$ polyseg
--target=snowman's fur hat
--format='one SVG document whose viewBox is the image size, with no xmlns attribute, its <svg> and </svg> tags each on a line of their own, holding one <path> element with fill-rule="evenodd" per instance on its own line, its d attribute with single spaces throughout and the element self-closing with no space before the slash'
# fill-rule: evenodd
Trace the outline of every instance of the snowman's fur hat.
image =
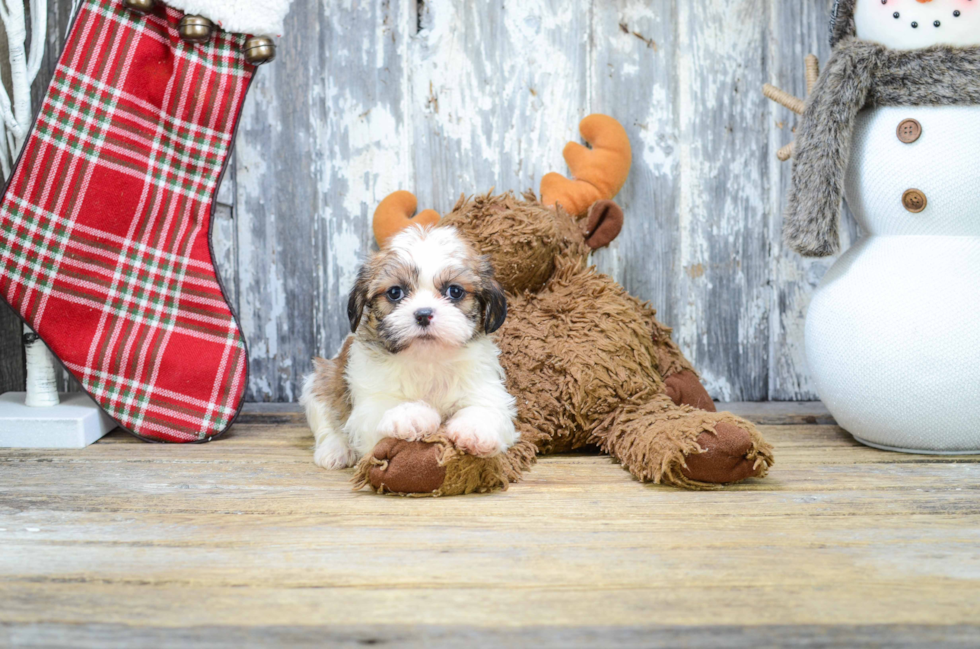
<svg viewBox="0 0 980 649">
<path fill-rule="evenodd" d="M 980 104 L 980 47 L 959 48 L 940 46 L 919 50 L 899 51 L 856 38 L 854 20 L 855 0 L 839 0 L 835 8 L 832 30 L 833 54 L 809 98 L 797 133 L 792 180 L 784 222 L 784 238 L 788 245 L 804 256 L 828 256 L 839 251 L 839 217 L 843 195 L 844 176 L 850 155 L 850 146 L 857 115 L 863 108 L 873 106 L 928 106 Z"/>
</svg>

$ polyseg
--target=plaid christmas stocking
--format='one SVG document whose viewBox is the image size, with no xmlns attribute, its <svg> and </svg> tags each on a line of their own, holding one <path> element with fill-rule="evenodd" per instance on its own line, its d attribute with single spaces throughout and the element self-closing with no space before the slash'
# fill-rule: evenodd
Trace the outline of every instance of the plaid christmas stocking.
<svg viewBox="0 0 980 649">
<path fill-rule="evenodd" d="M 241 406 L 247 381 L 247 359 L 243 337 L 216 276 L 209 239 L 214 199 L 254 68 L 243 57 L 246 36 L 215 29 L 206 42 L 190 43 L 180 37 L 181 12 L 158 4 L 145 15 L 125 8 L 121 0 L 85 0 L 81 5 L 48 92 L 0 204 L 0 294 L 40 336 L 82 386 L 122 427 L 145 439 L 174 442 L 204 441 L 221 434 L 231 425 Z"/>
</svg>

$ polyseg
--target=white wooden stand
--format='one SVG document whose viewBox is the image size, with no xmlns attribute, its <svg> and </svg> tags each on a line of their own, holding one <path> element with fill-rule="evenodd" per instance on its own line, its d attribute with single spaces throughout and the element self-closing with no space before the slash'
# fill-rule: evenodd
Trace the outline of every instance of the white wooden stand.
<svg viewBox="0 0 980 649">
<path fill-rule="evenodd" d="M 95 442 L 117 426 L 92 400 L 89 396 L 83 393 L 65 393 L 61 395 L 61 403 L 55 406 L 43 407 L 32 407 L 25 404 L 26 392 L 10 392 L 0 396 L 0 448 L 48 448 L 81 449 Z"/>
<path fill-rule="evenodd" d="M 89 396 L 83 393 L 69 393 L 61 394 L 57 393 L 55 360 L 44 344 L 29 328 L 25 327 L 24 339 L 27 363 L 27 392 L 12 392 L 0 395 L 0 448 L 83 448 L 96 441 L 116 427 L 115 422 L 102 411 Z"/>
</svg>

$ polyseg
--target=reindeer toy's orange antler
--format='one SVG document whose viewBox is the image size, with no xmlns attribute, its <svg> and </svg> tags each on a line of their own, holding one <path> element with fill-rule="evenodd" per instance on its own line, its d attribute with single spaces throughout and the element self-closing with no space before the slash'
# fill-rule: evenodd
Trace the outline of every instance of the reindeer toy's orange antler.
<svg viewBox="0 0 980 649">
<path fill-rule="evenodd" d="M 770 84 L 765 84 L 763 88 L 763 94 L 769 99 L 784 106 L 798 115 L 803 115 L 805 108 L 805 101 L 790 94 Z M 819 77 L 820 71 L 819 59 L 815 55 L 811 54 L 805 58 L 807 91 L 807 97 L 811 92 Z M 794 155 L 795 141 L 777 150 L 777 156 L 780 161 L 786 162 Z"/>
<path fill-rule="evenodd" d="M 620 190 L 628 177 L 631 164 L 631 147 L 626 131 L 618 121 L 606 115 L 593 114 L 582 120 L 578 128 L 585 141 L 591 145 L 591 149 L 570 141 L 562 152 L 572 176 L 571 180 L 556 173 L 548 173 L 542 178 L 540 189 L 542 204 L 551 207 L 559 205 L 572 216 L 582 216 L 596 201 L 613 198 Z"/>
<path fill-rule="evenodd" d="M 380 247 L 384 247 L 387 240 L 396 233 L 412 225 L 435 225 L 441 220 L 439 213 L 431 209 L 424 210 L 416 215 L 417 203 L 416 197 L 408 191 L 401 190 L 393 193 L 383 199 L 376 209 L 373 219 L 373 228 L 376 241 Z"/>
</svg>

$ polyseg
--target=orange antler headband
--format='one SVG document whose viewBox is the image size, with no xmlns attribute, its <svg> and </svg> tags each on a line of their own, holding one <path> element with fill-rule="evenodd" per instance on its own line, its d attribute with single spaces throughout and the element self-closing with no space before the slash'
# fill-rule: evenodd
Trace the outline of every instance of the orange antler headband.
<svg viewBox="0 0 980 649">
<path fill-rule="evenodd" d="M 582 120 L 579 127 L 582 137 L 591 145 L 591 149 L 570 141 L 562 152 L 572 176 L 571 180 L 553 172 L 545 175 L 541 180 L 540 191 L 542 204 L 551 207 L 558 205 L 574 216 L 581 216 L 598 200 L 613 198 L 620 190 L 627 179 L 631 164 L 631 146 L 625 130 L 620 123 L 611 117 L 600 114 L 593 114 Z"/>
<path fill-rule="evenodd" d="M 437 224 L 441 217 L 435 210 L 427 209 L 415 215 L 417 207 L 417 199 L 413 194 L 407 191 L 401 190 L 393 193 L 386 197 L 377 207 L 373 219 L 373 226 L 375 238 L 379 246 L 383 247 L 389 238 L 403 229 L 415 224 L 424 226 Z"/>
</svg>

